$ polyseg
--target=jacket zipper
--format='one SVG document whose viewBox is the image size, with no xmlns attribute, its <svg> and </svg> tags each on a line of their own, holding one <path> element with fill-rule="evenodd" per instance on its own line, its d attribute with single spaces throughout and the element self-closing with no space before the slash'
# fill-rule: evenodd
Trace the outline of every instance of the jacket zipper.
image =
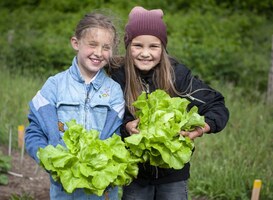
<svg viewBox="0 0 273 200">
<path fill-rule="evenodd" d="M 143 79 L 140 79 L 143 81 L 141 81 L 144 89 L 146 93 L 146 98 L 148 98 L 148 94 L 150 93 L 150 88 L 148 83 Z"/>
<path fill-rule="evenodd" d="M 88 128 L 87 125 L 87 117 L 88 109 L 87 104 L 88 106 L 89 99 L 90 85 L 88 89 L 88 87 L 86 84 L 87 87 L 86 90 L 87 88 L 86 95 L 84 106 L 85 110 L 84 108 L 85 112 L 85 120 L 84 118 L 85 124 L 85 128 L 87 129 Z"/>
<path fill-rule="evenodd" d="M 149 85 L 150 84 L 146 83 L 145 84 L 146 93 L 149 94 L 150 92 Z"/>
</svg>

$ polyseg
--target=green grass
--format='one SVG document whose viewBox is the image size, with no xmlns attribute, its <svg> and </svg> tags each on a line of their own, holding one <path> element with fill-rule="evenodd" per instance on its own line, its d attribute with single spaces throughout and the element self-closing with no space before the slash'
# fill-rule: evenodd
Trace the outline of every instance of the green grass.
<svg viewBox="0 0 273 200">
<path fill-rule="evenodd" d="M 191 177 L 189 183 L 189 187 L 190 195 L 192 199 L 199 196 L 209 199 L 234 200 L 250 200 L 253 183 L 255 179 L 262 179 L 261 199 L 273 199 L 273 171 L 271 166 L 273 155 L 273 108 L 268 106 L 263 103 L 263 95 L 260 101 L 253 102 L 247 97 L 242 95 L 242 91 L 231 86 L 216 84 L 214 85 L 223 93 L 226 98 L 226 103 L 230 111 L 230 120 L 225 130 L 217 134 L 205 135 L 201 138 L 196 138 L 195 143 L 196 149 L 193 156 L 191 164 Z M 21 76 L 17 74 L 11 74 L 5 69 L 0 72 L 1 83 L 0 88 L 1 97 L 0 106 L 0 145 L 8 143 L 8 134 L 10 127 L 13 132 L 13 145 L 17 145 L 17 129 L 18 125 L 23 124 L 27 126 L 28 103 L 45 81 L 45 79 L 37 78 L 33 78 L 30 74 L 25 76 Z"/>
<path fill-rule="evenodd" d="M 16 74 L 11 74 L 5 67 L 1 67 L 0 80 L 1 80 L 0 89 L 1 98 L 0 105 L 0 136 L 1 134 L 0 140 L 0 144 L 8 144 L 10 130 L 12 131 L 13 139 L 12 145 L 16 147 L 17 141 L 17 134 L 18 126 L 21 125 L 27 126 L 28 122 L 27 118 L 28 110 L 28 103 L 32 98 L 41 86 L 43 81 L 42 79 L 34 78 L 29 75 L 24 76 Z"/>
<path fill-rule="evenodd" d="M 226 103 L 230 111 L 230 120 L 225 130 L 217 134 L 206 135 L 195 140 L 196 149 L 193 156 L 192 161 L 190 188 L 191 194 L 195 196 L 206 196 L 210 199 L 224 199 L 229 200 L 242 199 L 249 200 L 251 196 L 254 179 L 262 179 L 261 199 L 273 199 L 273 172 L 271 163 L 273 156 L 273 115 L 273 111 L 272 107 L 266 106 L 262 100 L 259 102 L 249 102 L 246 97 L 240 95 L 241 92 L 232 87 L 220 87 L 220 90 L 223 91 L 226 98 Z"/>
</svg>

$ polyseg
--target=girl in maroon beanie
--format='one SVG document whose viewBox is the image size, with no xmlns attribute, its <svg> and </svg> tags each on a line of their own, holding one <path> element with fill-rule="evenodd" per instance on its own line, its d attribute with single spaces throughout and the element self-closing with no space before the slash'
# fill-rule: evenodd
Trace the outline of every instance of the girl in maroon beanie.
<svg viewBox="0 0 273 200">
<path fill-rule="evenodd" d="M 120 84 L 124 92 L 126 100 L 126 111 L 121 132 L 123 137 L 127 137 L 133 134 L 139 134 L 138 125 L 139 120 L 135 116 L 135 110 L 132 104 L 143 91 L 150 93 L 157 89 L 161 89 L 165 91 L 172 97 L 176 97 L 187 98 L 190 102 L 189 107 L 198 106 L 198 113 L 205 117 L 205 125 L 203 128 L 197 127 L 194 131 L 188 132 L 181 130 L 180 134 L 188 137 L 193 140 L 198 137 L 200 137 L 205 133 L 214 133 L 219 132 L 224 129 L 229 118 L 229 112 L 225 105 L 224 98 L 221 94 L 191 74 L 191 71 L 184 65 L 169 56 L 166 49 L 167 45 L 167 35 L 166 26 L 162 19 L 163 13 L 162 9 L 151 10 L 147 10 L 141 7 L 134 7 L 129 14 L 129 19 L 125 29 L 125 35 L 124 39 L 126 51 L 124 62 L 122 66 L 112 72 L 112 78 Z M 150 165 L 149 163 L 140 163 L 138 177 L 129 185 L 123 187 L 123 200 L 165 200 L 169 199 L 174 200 L 184 200 L 188 199 L 187 182 L 190 176 L 190 163 L 186 163 L 182 169 L 162 168 Z"/>
</svg>

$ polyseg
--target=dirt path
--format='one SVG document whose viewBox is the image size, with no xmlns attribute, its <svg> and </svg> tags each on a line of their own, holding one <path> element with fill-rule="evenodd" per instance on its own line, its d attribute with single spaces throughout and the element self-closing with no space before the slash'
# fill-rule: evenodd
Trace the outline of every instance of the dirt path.
<svg viewBox="0 0 273 200">
<path fill-rule="evenodd" d="M 43 200 L 49 200 L 49 178 L 47 173 L 40 167 L 36 164 L 34 160 L 25 153 L 24 158 L 22 164 L 20 159 L 21 153 L 17 150 L 13 150 L 11 154 L 12 156 L 12 168 L 10 171 L 23 176 L 24 177 L 20 177 L 9 174 L 8 176 L 9 182 L 7 186 L 0 185 L 0 200 L 7 200 L 13 195 L 17 195 L 17 197 L 28 197 L 28 199 Z M 8 155 L 8 148 L 2 146 L 0 149 L 4 154 L 4 155 Z"/>
</svg>

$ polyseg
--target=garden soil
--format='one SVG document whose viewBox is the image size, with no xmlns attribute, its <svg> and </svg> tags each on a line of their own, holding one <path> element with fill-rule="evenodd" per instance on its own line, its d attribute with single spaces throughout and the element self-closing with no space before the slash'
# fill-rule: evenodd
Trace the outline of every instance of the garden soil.
<svg viewBox="0 0 273 200">
<path fill-rule="evenodd" d="M 21 154 L 20 150 L 11 150 L 12 163 L 12 167 L 9 174 L 7 174 L 9 182 L 8 185 L 0 185 L 0 200 L 8 200 L 13 198 L 11 197 L 18 197 L 12 199 L 18 199 L 49 200 L 49 176 L 30 156 L 25 153 L 22 160 L 21 158 Z M 1 147 L 0 149 L 4 155 L 8 155 L 8 148 Z M 14 172 L 14 175 L 10 174 Z"/>
</svg>

